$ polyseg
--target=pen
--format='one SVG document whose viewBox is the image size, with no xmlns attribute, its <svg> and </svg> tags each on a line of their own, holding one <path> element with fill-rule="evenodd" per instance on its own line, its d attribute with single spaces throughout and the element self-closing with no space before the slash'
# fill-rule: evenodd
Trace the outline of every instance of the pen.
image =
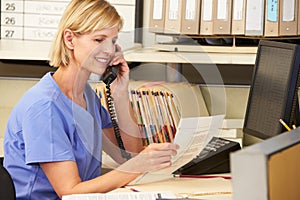
<svg viewBox="0 0 300 200">
<path fill-rule="evenodd" d="M 133 188 L 130 188 L 131 191 L 136 192 L 140 192 L 140 191 Z"/>
<path fill-rule="evenodd" d="M 279 119 L 279 122 L 289 131 L 291 131 L 291 128 L 281 119 Z"/>
<path fill-rule="evenodd" d="M 231 179 L 231 178 L 230 176 L 226 176 L 210 175 L 193 175 L 179 174 L 175 174 L 172 176 L 176 177 L 185 178 L 220 178 L 227 179 Z"/>
</svg>

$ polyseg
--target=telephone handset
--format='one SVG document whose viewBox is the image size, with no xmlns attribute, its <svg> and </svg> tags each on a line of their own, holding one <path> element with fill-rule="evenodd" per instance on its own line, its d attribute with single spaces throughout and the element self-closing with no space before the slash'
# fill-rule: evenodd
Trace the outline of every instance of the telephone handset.
<svg viewBox="0 0 300 200">
<path fill-rule="evenodd" d="M 110 85 L 116 78 L 118 74 L 119 69 L 119 65 L 115 65 L 117 66 L 108 66 L 106 69 L 106 70 L 102 76 L 102 80 L 106 85 L 106 100 L 108 109 L 111 119 L 113 126 L 114 131 L 117 142 L 121 152 L 122 157 L 127 159 L 127 160 L 131 158 L 131 154 L 127 152 L 126 151 L 120 134 L 120 130 L 118 124 L 113 101 L 113 97 L 111 95 Z"/>
<path fill-rule="evenodd" d="M 114 81 L 118 74 L 118 69 L 119 71 L 118 67 L 120 66 L 116 65 L 118 66 L 108 66 L 106 69 L 106 70 L 102 76 L 103 77 L 102 80 L 106 85 L 108 85 L 112 83 Z"/>
</svg>

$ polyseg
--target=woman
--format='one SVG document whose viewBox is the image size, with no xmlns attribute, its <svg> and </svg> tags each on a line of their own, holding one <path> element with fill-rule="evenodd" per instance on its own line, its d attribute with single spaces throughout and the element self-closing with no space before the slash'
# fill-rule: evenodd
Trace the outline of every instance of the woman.
<svg viewBox="0 0 300 200">
<path fill-rule="evenodd" d="M 143 148 L 136 123 L 133 117 L 128 98 L 129 68 L 122 55 L 120 46 L 116 45 L 118 34 L 122 26 L 122 21 L 114 7 L 104 0 L 72 0 L 66 9 L 59 26 L 57 34 L 52 47 L 49 64 L 58 68 L 55 73 L 49 72 L 32 88 L 25 94 L 14 108 L 8 121 L 4 144 L 5 152 L 4 166 L 8 169 L 14 181 L 18 199 L 58 199 L 65 195 L 79 193 L 107 192 L 125 185 L 136 178 L 142 173 L 164 168 L 171 165 L 171 156 L 175 156 L 178 146 L 170 143 L 152 144 L 147 147 Z M 132 158 L 127 161 L 121 155 L 116 141 L 109 114 L 100 104 L 99 100 L 87 82 L 91 73 L 102 75 L 108 65 L 117 65 L 119 69 L 118 75 L 112 86 L 114 102 L 122 137 L 126 151 L 130 153 Z M 117 168 L 101 176 L 101 155 L 102 149 L 118 162 L 122 164 Z"/>
</svg>

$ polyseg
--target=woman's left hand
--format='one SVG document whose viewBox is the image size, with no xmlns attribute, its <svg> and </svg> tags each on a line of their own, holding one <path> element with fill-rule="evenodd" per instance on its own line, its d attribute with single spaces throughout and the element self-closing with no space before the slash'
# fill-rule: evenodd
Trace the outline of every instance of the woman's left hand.
<svg viewBox="0 0 300 200">
<path fill-rule="evenodd" d="M 128 92 L 129 76 L 129 72 L 130 70 L 121 50 L 121 48 L 120 46 L 116 44 L 116 50 L 115 55 L 111 62 L 110 61 L 110 66 L 117 66 L 119 70 L 117 78 L 115 79 L 111 85 L 112 87 L 113 92 L 116 92 L 121 93 L 125 91 Z"/>
</svg>

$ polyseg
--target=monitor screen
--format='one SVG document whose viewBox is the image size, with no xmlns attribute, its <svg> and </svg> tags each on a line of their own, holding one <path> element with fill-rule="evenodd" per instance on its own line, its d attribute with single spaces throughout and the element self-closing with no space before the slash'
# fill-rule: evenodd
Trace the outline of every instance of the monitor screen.
<svg viewBox="0 0 300 200">
<path fill-rule="evenodd" d="M 298 91 L 299 83 L 298 79 L 300 59 L 300 50 L 299 45 L 281 42 L 261 40 L 258 46 L 256 60 L 253 73 L 252 83 L 250 89 L 247 106 L 244 125 L 243 129 L 244 133 L 257 137 L 261 139 L 266 139 L 286 131 L 286 128 L 278 121 L 281 119 L 290 127 L 294 124 L 299 126 L 299 118 L 298 113 L 299 109 L 298 102 Z"/>
</svg>

